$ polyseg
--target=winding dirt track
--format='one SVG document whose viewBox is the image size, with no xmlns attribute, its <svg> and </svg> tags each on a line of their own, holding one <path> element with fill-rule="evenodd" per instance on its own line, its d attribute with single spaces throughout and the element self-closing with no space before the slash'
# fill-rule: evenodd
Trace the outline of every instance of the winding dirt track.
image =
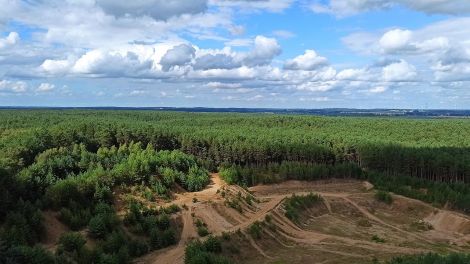
<svg viewBox="0 0 470 264">
<path fill-rule="evenodd" d="M 316 250 L 347 257 L 364 257 L 364 254 L 359 254 L 326 248 L 327 245 L 338 246 L 346 246 L 369 251 L 378 251 L 390 254 L 411 254 L 424 252 L 424 249 L 414 247 L 379 243 L 308 230 L 301 229 L 284 216 L 282 204 L 283 200 L 294 192 L 298 195 L 307 194 L 304 185 L 300 184 L 301 188 L 296 188 L 294 182 L 282 185 L 282 190 L 277 188 L 281 185 L 273 186 L 265 186 L 250 188 L 260 202 L 252 206 L 244 204 L 243 213 L 223 205 L 225 200 L 220 194 L 220 190 L 229 190 L 233 193 L 246 191 L 237 186 L 229 186 L 222 181 L 218 174 L 212 174 L 212 182 L 205 190 L 198 192 L 177 194 L 175 200 L 162 206 L 168 206 L 172 204 L 185 205 L 190 208 L 181 212 L 183 227 L 179 243 L 175 246 L 153 252 L 136 261 L 136 263 L 146 263 L 165 264 L 184 263 L 184 253 L 186 244 L 191 240 L 198 237 L 192 213 L 206 223 L 210 232 L 215 235 L 220 235 L 224 232 L 235 232 L 239 230 L 244 234 L 246 229 L 256 221 L 263 221 L 269 213 L 278 229 L 277 234 L 267 233 L 282 247 L 293 247 L 282 242 L 276 234 L 281 236 L 288 241 L 303 245 L 307 245 Z M 333 210 L 329 199 L 341 199 L 350 207 L 356 209 L 368 220 L 378 226 L 382 227 L 391 232 L 396 232 L 401 236 L 425 243 L 433 243 L 431 239 L 420 234 L 408 231 L 382 220 L 354 201 L 351 197 L 359 192 L 346 192 L 344 188 L 339 191 L 313 191 L 323 197 L 328 214 L 332 214 Z M 272 258 L 249 235 L 244 235 L 252 247 L 261 255 L 268 259 Z M 469 234 L 458 238 L 465 242 L 470 241 Z M 470 223 L 468 216 L 457 215 L 462 218 Z M 443 219 L 436 219 L 442 227 Z M 197 198 L 197 202 L 193 204 L 193 198 Z M 448 212 L 443 210 L 435 209 L 441 212 Z M 215 205 L 219 205 L 216 210 Z"/>
</svg>

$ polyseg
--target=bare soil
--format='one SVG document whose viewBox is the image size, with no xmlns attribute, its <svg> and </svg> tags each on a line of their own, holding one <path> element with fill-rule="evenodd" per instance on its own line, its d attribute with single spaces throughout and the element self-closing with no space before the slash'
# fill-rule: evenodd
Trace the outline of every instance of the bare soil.
<svg viewBox="0 0 470 264">
<path fill-rule="evenodd" d="M 184 252 L 186 244 L 191 240 L 199 237 L 193 222 L 196 218 L 201 219 L 213 235 L 220 235 L 224 232 L 231 232 L 231 240 L 224 244 L 224 254 L 241 263 L 371 263 L 372 259 L 386 259 L 398 255 L 428 252 L 462 252 L 470 250 L 470 217 L 456 212 L 438 209 L 419 201 L 396 195 L 392 204 L 388 205 L 375 200 L 373 186 L 367 182 L 348 180 L 334 180 L 311 182 L 290 181 L 279 184 L 254 186 L 246 190 L 238 186 L 228 185 L 220 179 L 219 174 L 212 174 L 212 182 L 205 190 L 194 193 L 177 193 L 174 200 L 168 203 L 158 203 L 153 206 L 187 205 L 189 210 L 182 210 L 181 214 L 183 227 L 180 242 L 175 246 L 153 252 L 137 260 L 136 263 L 184 263 Z M 320 194 L 323 198 L 323 203 L 302 212 L 300 222 L 294 223 L 284 216 L 283 200 L 293 194 L 302 195 L 310 192 Z M 261 238 L 256 239 L 249 235 L 248 228 L 257 221 L 262 222 L 263 229 Z M 418 223 L 426 223 L 430 230 L 420 230 L 413 228 Z M 245 197 L 253 195 L 254 199 L 249 203 Z M 238 206 L 233 206 L 228 201 L 237 201 Z M 378 242 L 373 239 L 374 235 L 384 241 Z M 265 222 L 267 214 L 272 219 Z M 193 198 L 197 198 L 197 202 L 193 203 Z"/>
</svg>

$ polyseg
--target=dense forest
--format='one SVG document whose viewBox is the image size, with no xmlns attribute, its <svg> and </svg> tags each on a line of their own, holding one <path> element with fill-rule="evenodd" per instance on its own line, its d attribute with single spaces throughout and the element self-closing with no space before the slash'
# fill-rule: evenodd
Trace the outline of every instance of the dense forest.
<svg viewBox="0 0 470 264">
<path fill-rule="evenodd" d="M 0 114 L 0 257 L 12 263 L 90 263 L 91 258 L 97 263 L 124 263 L 151 250 L 166 247 L 177 242 L 178 231 L 169 216 L 180 208 L 153 211 L 145 209 L 137 201 L 131 204 L 129 213 L 121 221 L 112 207 L 114 189 L 137 185 L 146 192 L 150 199 L 168 197 L 175 184 L 189 191 L 201 191 L 209 182 L 209 171 L 218 171 L 227 182 L 248 186 L 291 179 L 308 180 L 339 178 L 369 179 L 379 188 L 466 212 L 470 212 L 470 119 L 432 119 L 325 117 L 263 114 L 189 113 L 141 111 L 51 110 L 2 110 Z M 44 231 L 41 213 L 45 209 L 59 212 L 60 220 L 75 232 L 63 235 L 56 256 L 36 246 Z M 89 236 L 97 241 L 97 247 L 91 248 L 84 243 L 83 233 L 77 232 L 87 228 Z M 428 192 L 418 192 L 425 187 Z M 195 244 L 193 248 L 204 248 Z"/>
</svg>

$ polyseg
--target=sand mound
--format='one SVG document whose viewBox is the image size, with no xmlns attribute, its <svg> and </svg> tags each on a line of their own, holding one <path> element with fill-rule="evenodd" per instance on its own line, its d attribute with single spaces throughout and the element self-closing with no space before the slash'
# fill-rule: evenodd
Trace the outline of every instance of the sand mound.
<svg viewBox="0 0 470 264">
<path fill-rule="evenodd" d="M 431 224 L 434 228 L 436 230 L 444 232 L 456 233 L 465 234 L 470 234 L 470 220 L 467 218 L 448 211 L 439 210 L 439 211 L 431 213 L 431 214 L 423 220 Z"/>
</svg>

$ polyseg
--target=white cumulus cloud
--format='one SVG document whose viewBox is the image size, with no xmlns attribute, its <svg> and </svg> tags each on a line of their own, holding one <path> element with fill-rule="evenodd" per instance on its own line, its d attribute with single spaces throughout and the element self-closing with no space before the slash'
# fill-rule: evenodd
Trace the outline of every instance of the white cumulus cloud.
<svg viewBox="0 0 470 264">
<path fill-rule="evenodd" d="M 7 37 L 1 38 L 0 39 L 0 49 L 3 49 L 12 46 L 16 44 L 20 41 L 20 37 L 18 33 L 16 32 L 10 32 Z"/>
<path fill-rule="evenodd" d="M 36 92 L 49 92 L 55 89 L 55 85 L 50 83 L 42 83 L 37 87 Z"/>
<path fill-rule="evenodd" d="M 394 30 L 389 31 L 384 34 L 379 41 L 381 47 L 382 47 L 385 52 L 389 53 L 402 50 L 407 48 L 409 46 L 412 36 L 412 32 L 409 30 L 394 29 Z"/>
<path fill-rule="evenodd" d="M 284 64 L 284 68 L 290 70 L 304 70 L 308 71 L 315 70 L 328 64 L 328 60 L 324 57 L 320 56 L 313 50 L 306 50 L 304 54 L 296 57 L 293 59 L 289 60 Z"/>
<path fill-rule="evenodd" d="M 1 80 L 0 83 L 0 93 L 23 93 L 27 91 L 27 89 L 28 85 L 23 81 L 17 81 Z"/>
<path fill-rule="evenodd" d="M 414 79 L 417 75 L 416 69 L 415 67 L 404 60 L 402 60 L 399 62 L 393 63 L 384 67 L 382 71 L 384 81 L 409 81 Z"/>
</svg>

